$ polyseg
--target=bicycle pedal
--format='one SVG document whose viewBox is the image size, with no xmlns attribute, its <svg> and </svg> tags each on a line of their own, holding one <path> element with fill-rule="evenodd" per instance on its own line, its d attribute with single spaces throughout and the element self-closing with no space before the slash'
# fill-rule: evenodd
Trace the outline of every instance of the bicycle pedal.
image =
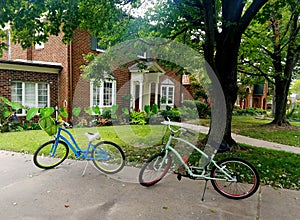
<svg viewBox="0 0 300 220">
<path fill-rule="evenodd" d="M 178 181 L 181 181 L 182 177 L 181 173 L 180 175 L 179 173 L 177 176 Z"/>
</svg>

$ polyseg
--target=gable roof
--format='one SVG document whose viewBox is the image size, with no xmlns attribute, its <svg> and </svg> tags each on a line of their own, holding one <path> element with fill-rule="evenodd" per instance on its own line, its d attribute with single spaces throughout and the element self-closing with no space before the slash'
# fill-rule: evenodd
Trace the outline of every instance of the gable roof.
<svg viewBox="0 0 300 220">
<path fill-rule="evenodd" d="M 145 62 L 142 64 L 145 64 L 146 69 L 140 69 L 139 66 L 140 63 L 137 63 L 133 65 L 128 68 L 131 73 L 140 72 L 152 73 L 153 72 L 158 73 L 156 72 L 163 73 L 164 75 L 165 71 L 155 62 Z"/>
</svg>

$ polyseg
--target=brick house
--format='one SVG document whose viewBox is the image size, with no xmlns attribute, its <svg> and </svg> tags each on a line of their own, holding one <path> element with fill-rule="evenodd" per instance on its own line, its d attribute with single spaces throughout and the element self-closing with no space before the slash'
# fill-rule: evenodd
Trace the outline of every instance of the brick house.
<svg viewBox="0 0 300 220">
<path fill-rule="evenodd" d="M 237 101 L 237 105 L 241 108 L 243 109 L 251 107 L 254 108 L 260 108 L 264 110 L 267 110 L 268 106 L 267 100 L 268 94 L 268 84 L 266 83 L 262 84 L 261 84 L 250 86 L 252 87 L 248 86 L 246 89 L 248 94 L 245 98 L 238 97 Z"/>
<path fill-rule="evenodd" d="M 22 50 L 19 45 L 9 43 L 9 48 L 0 59 L 0 95 L 5 97 L 11 100 L 20 102 L 26 106 L 33 107 L 56 106 L 65 107 L 70 114 L 73 107 L 101 106 L 99 108 L 110 107 L 115 104 L 122 106 L 129 107 L 135 110 L 143 110 L 145 105 L 151 105 L 155 103 L 162 109 L 168 105 L 173 107 L 182 105 L 183 100 L 188 99 L 192 99 L 188 77 L 175 74 L 177 70 L 171 70 L 164 67 L 153 61 L 145 61 L 147 68 L 143 71 L 138 71 L 135 61 L 129 63 L 116 69 L 109 80 L 105 80 L 99 85 L 94 85 L 92 80 L 90 81 L 82 80 L 80 76 L 82 73 L 80 66 L 86 64 L 82 55 L 90 52 L 98 54 L 104 52 L 86 30 L 77 30 L 74 34 L 72 42 L 66 45 L 61 42 L 62 34 L 58 36 L 50 36 L 48 42 L 38 45 L 32 46 L 26 50 Z M 26 114 L 19 110 L 18 115 Z"/>
</svg>

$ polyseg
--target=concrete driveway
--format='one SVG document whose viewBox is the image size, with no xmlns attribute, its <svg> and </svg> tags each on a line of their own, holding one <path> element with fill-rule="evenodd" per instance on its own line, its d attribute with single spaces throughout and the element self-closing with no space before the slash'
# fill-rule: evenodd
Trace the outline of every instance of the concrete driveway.
<svg viewBox="0 0 300 220">
<path fill-rule="evenodd" d="M 183 219 L 228 219 L 232 220 L 239 219 L 299 219 L 300 213 L 300 191 L 277 190 L 264 186 L 253 196 L 247 199 L 238 201 L 228 199 L 220 195 L 209 185 L 204 202 L 200 201 L 203 190 L 204 182 L 185 179 L 178 183 L 175 175 L 169 175 L 159 184 L 149 188 L 145 188 L 136 183 L 138 169 L 127 167 L 117 175 L 109 177 L 97 171 L 90 165 L 84 177 L 80 176 L 86 162 L 74 161 L 66 161 L 56 169 L 46 171 L 36 168 L 32 162 L 32 155 L 23 154 L 4 151 L 0 151 L 0 220 L 19 219 L 23 220 L 40 219 L 71 219 L 90 220 L 97 219 L 130 220 L 141 219 L 145 220 L 162 219 L 168 220 Z"/>
</svg>

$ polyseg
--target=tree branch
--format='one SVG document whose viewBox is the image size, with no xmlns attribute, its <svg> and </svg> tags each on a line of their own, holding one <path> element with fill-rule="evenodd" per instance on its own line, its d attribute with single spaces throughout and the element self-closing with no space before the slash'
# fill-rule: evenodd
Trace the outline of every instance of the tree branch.
<svg viewBox="0 0 300 220">
<path fill-rule="evenodd" d="M 245 32 L 246 28 L 247 28 L 254 17 L 257 13 L 264 5 L 268 0 L 255 0 L 249 7 L 246 11 L 242 17 L 238 27 L 238 30 L 241 34 Z"/>
<path fill-rule="evenodd" d="M 170 36 L 170 39 L 173 40 L 178 36 L 184 33 L 188 30 L 188 26 L 185 27 L 181 30 L 174 34 Z"/>
<path fill-rule="evenodd" d="M 241 73 L 243 73 L 250 76 L 257 77 L 264 77 L 269 83 L 274 84 L 274 80 L 273 82 L 270 77 L 267 76 L 263 73 L 258 73 L 248 72 L 243 70 L 239 68 L 237 71 Z"/>
</svg>

